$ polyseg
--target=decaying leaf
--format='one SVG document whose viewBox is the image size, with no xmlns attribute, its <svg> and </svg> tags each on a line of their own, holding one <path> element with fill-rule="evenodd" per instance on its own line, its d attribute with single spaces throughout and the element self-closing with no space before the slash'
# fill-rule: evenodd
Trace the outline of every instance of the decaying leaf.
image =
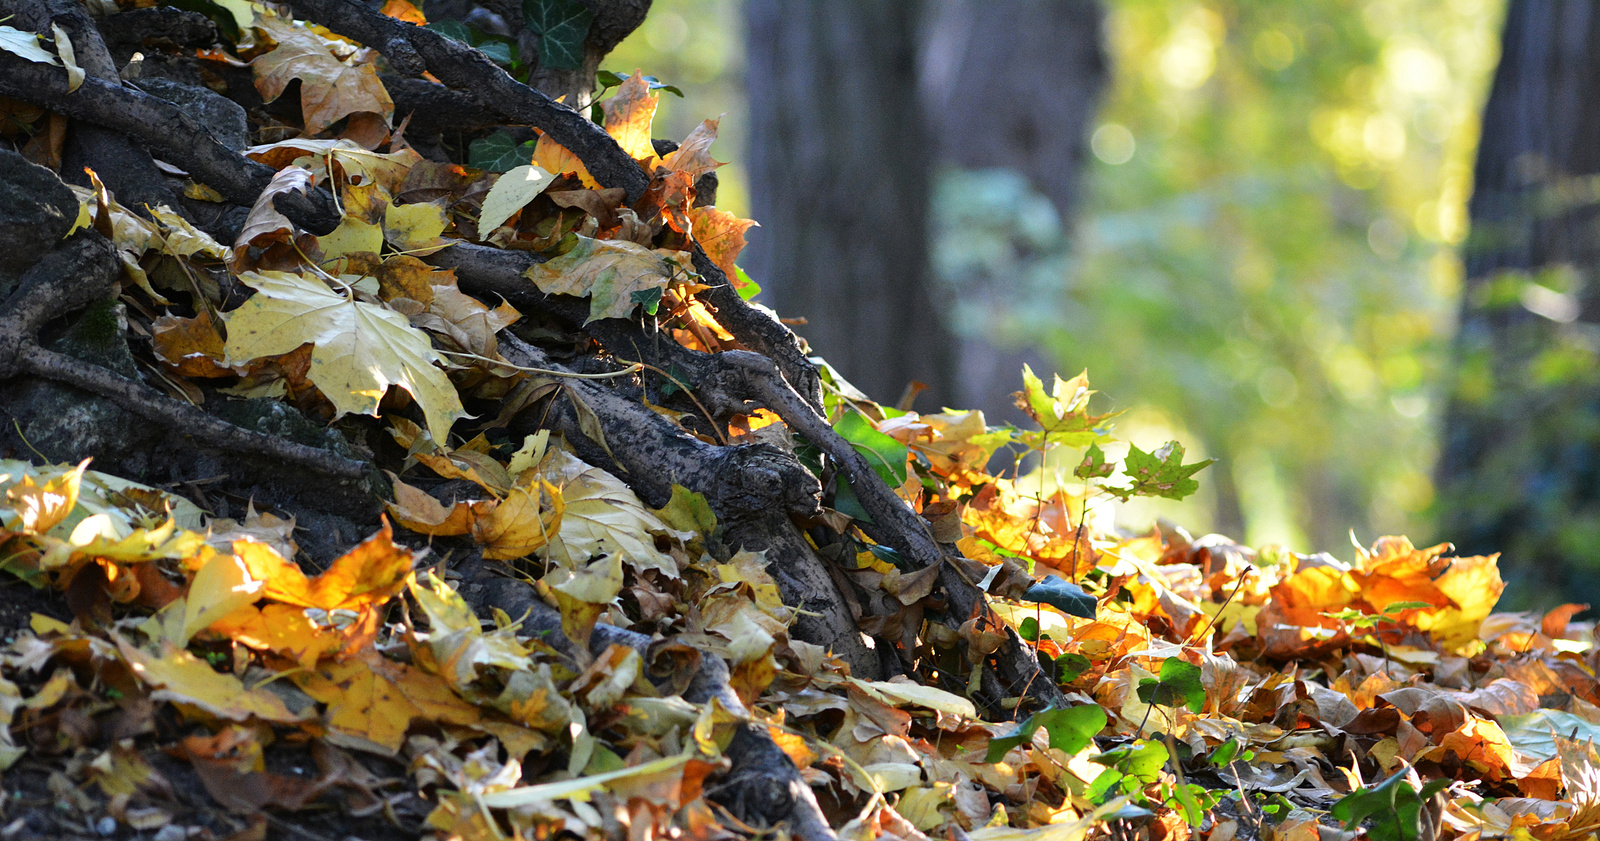
<svg viewBox="0 0 1600 841">
<path fill-rule="evenodd" d="M 375 68 L 369 63 L 348 64 L 332 52 L 333 43 L 304 27 L 270 14 L 258 17 L 256 27 L 277 45 L 252 61 L 257 87 L 266 101 L 270 102 L 282 94 L 292 80 L 301 80 L 301 106 L 307 134 L 319 134 L 334 123 L 353 114 L 365 113 L 375 115 L 386 123 L 393 112 L 393 103 L 378 77 Z"/>
<path fill-rule="evenodd" d="M 681 252 L 653 250 L 629 241 L 599 240 L 579 236 L 577 245 L 566 254 L 529 268 L 525 274 L 542 292 L 591 298 L 591 306 L 588 321 L 604 318 L 626 318 L 642 303 L 651 309 L 671 279 L 682 274 L 689 265 L 688 256 Z"/>
</svg>

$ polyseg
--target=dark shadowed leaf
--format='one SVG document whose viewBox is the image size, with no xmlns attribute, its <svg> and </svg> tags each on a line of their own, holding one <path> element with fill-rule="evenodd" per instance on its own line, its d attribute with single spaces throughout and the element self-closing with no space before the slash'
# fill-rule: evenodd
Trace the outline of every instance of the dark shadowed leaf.
<svg viewBox="0 0 1600 841">
<path fill-rule="evenodd" d="M 1094 618 L 1096 609 L 1096 600 L 1082 589 L 1079 585 L 1068 582 L 1055 575 L 1048 575 L 1041 581 L 1029 587 L 1023 594 L 1023 598 L 1030 601 L 1047 604 L 1071 615 L 1087 618 Z"/>
<path fill-rule="evenodd" d="M 593 16 L 587 6 L 577 0 L 524 0 L 523 6 L 525 27 L 540 36 L 539 64 L 542 69 L 576 70 L 582 65 L 585 39 Z"/>
</svg>

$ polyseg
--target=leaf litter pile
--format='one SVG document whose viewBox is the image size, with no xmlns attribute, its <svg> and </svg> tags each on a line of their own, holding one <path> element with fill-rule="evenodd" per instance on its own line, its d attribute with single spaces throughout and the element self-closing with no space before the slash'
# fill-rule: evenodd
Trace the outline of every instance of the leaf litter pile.
<svg viewBox="0 0 1600 841">
<path fill-rule="evenodd" d="M 1577 605 L 1539 616 L 1491 612 L 1503 586 L 1493 557 L 1456 557 L 1389 536 L 1343 560 L 1164 529 L 1131 535 L 1103 525 L 1111 499 L 1192 494 L 1197 470 L 1177 443 L 1108 459 L 1110 414 L 1092 415 L 1087 377 L 1043 381 L 1025 369 L 1017 399 L 1038 428 L 987 427 L 980 412 L 923 414 L 877 405 L 802 355 L 784 327 L 744 299 L 758 290 L 734 264 L 750 223 L 709 205 L 713 120 L 676 146 L 651 140 L 657 87 L 636 73 L 586 118 L 544 102 L 478 57 L 480 78 L 516 89 L 501 122 L 540 128 L 483 134 L 442 161 L 439 148 L 409 141 L 380 71 L 414 59 L 454 88 L 433 55 L 460 56 L 463 45 L 368 11 L 308 0 L 278 12 L 258 6 L 223 43 L 196 52 L 215 78 L 245 78 L 267 103 L 299 84 L 299 125 L 251 112 L 262 196 L 226 243 L 170 207 L 124 208 L 105 188 L 77 189 L 76 236 L 114 245 L 120 303 L 172 419 L 211 418 L 192 408 L 241 399 L 285 401 L 334 431 L 290 446 L 196 421 L 196 436 L 365 488 L 385 500 L 381 527 L 324 568 L 302 568 L 294 520 L 265 513 L 216 518 L 181 496 L 76 465 L 0 461 L 0 564 L 38 610 L 11 623 L 0 656 L 1 837 L 265 838 L 269 837 L 620 838 L 1080 839 L 1587 838 L 1600 831 L 1600 690 L 1593 625 L 1569 622 Z M 4 59 L 83 82 L 66 32 L 45 38 L 2 26 Z M 321 191 L 338 210 L 318 234 L 277 198 Z M 99 382 L 34 347 L 16 365 L 88 388 Z M 29 157 L 59 164 L 59 134 L 40 129 Z M 183 192 L 193 201 L 221 200 L 196 168 Z M 385 42 L 386 59 L 358 42 L 398 30 L 414 49 Z M 392 1 L 386 13 L 420 23 L 419 11 Z M 1019 469 L 1046 450 L 1057 469 Z"/>
</svg>

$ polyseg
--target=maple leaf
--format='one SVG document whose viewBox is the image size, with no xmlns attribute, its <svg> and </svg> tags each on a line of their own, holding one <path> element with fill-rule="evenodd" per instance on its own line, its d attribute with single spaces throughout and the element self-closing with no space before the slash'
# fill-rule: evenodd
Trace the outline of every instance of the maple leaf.
<svg viewBox="0 0 1600 841">
<path fill-rule="evenodd" d="M 557 529 L 564 513 L 565 503 L 558 489 L 547 483 L 529 487 L 516 486 L 505 491 L 502 498 L 472 501 L 459 501 L 448 507 L 419 490 L 394 478 L 395 503 L 389 506 L 390 511 L 403 526 L 419 533 L 443 536 L 469 534 L 483 547 L 484 557 L 497 560 L 510 560 L 526 556 L 544 546 Z M 551 500 L 549 505 L 542 504 L 541 492 Z"/>
<path fill-rule="evenodd" d="M 211 378 L 232 376 L 237 373 L 225 364 L 226 357 L 223 338 L 217 330 L 208 310 L 202 308 L 194 318 L 166 315 L 156 318 L 151 325 L 151 344 L 156 356 L 176 374 L 186 377 Z"/>
<path fill-rule="evenodd" d="M 702 175 L 724 165 L 710 157 L 709 149 L 717 138 L 719 120 L 707 119 L 694 129 L 675 150 L 662 159 L 662 166 L 685 178 L 690 184 Z"/>
<path fill-rule="evenodd" d="M 582 186 L 589 189 L 600 189 L 600 185 L 588 172 L 586 167 L 576 155 L 556 142 L 547 135 L 541 135 L 534 148 L 532 163 L 549 172 L 559 175 L 572 174 L 577 176 Z"/>
<path fill-rule="evenodd" d="M 406 587 L 415 558 L 410 551 L 393 543 L 392 532 L 386 524 L 384 528 L 333 562 L 325 571 L 313 578 L 306 576 L 298 565 L 286 560 L 268 545 L 251 540 L 235 541 L 234 551 L 252 578 L 265 582 L 264 597 L 286 604 L 325 610 L 361 610 L 380 605 Z"/>
<path fill-rule="evenodd" d="M 291 192 L 308 192 L 314 183 L 313 175 L 309 170 L 292 166 L 277 172 L 252 207 L 234 243 L 231 267 L 238 271 L 251 264 L 250 248 L 268 250 L 258 262 L 278 258 L 298 262 L 298 254 L 312 247 L 317 239 L 310 234 L 298 231 L 291 221 L 277 210 L 273 203 L 276 196 Z"/>
<path fill-rule="evenodd" d="M 689 265 L 688 255 L 682 252 L 659 249 L 654 250 L 630 241 L 594 239 L 580 235 L 576 246 L 565 254 L 530 268 L 524 273 L 542 292 L 592 298 L 587 322 L 605 318 L 624 318 L 630 316 L 637 304 L 657 301 L 671 279 Z"/>
<path fill-rule="evenodd" d="M 384 153 L 373 152 L 350 140 L 342 138 L 326 139 L 299 137 L 251 147 L 242 152 L 245 156 L 276 169 L 293 165 L 310 170 L 319 183 L 330 179 L 348 189 L 353 186 L 368 187 L 394 195 L 412 175 L 412 170 L 424 160 L 419 153 L 407 148 Z M 346 214 L 357 212 L 347 205 Z"/>
<path fill-rule="evenodd" d="M 158 652 L 145 651 L 117 637 L 117 649 L 137 678 L 155 689 L 150 696 L 156 700 L 168 700 L 195 706 L 215 716 L 235 721 L 246 721 L 252 718 L 279 723 L 298 723 L 302 717 L 289 711 L 277 696 L 263 689 L 247 689 L 234 675 L 217 672 L 206 662 L 166 641 Z"/>
<path fill-rule="evenodd" d="M 388 387 L 395 384 L 410 393 L 423 410 L 429 431 L 435 441 L 445 441 L 453 421 L 466 415 L 455 387 L 434 362 L 442 360 L 425 334 L 411 326 L 404 315 L 333 292 L 321 281 L 283 272 L 245 272 L 239 280 L 259 293 L 226 316 L 229 333 L 226 349 L 229 360 L 243 361 L 285 353 L 307 343 L 314 345 L 308 376 L 340 413 L 377 415 L 379 403 Z"/>
<path fill-rule="evenodd" d="M 669 556 L 656 549 L 652 535 L 659 534 L 681 540 L 692 539 L 693 533 L 673 529 L 645 506 L 628 486 L 610 474 L 587 463 L 558 447 L 549 447 L 539 465 L 518 480 L 520 484 L 535 479 L 550 483 L 559 491 L 564 507 L 559 527 L 544 551 L 545 555 L 568 569 L 579 569 L 591 557 L 606 553 L 619 554 L 638 570 L 657 569 L 671 579 L 679 576 L 677 563 Z"/>
<path fill-rule="evenodd" d="M 306 132 L 312 135 L 318 134 L 337 121 L 353 114 L 370 113 L 382 119 L 386 126 L 393 112 L 393 103 L 371 64 L 351 64 L 340 60 L 330 49 L 337 43 L 268 13 L 257 18 L 256 27 L 277 44 L 275 48 L 257 57 L 252 63 L 257 87 L 265 101 L 273 102 L 295 78 L 301 80 L 301 106 Z"/>
<path fill-rule="evenodd" d="M 618 89 L 616 94 L 602 103 L 605 130 L 629 156 L 645 164 L 647 170 L 658 159 L 651 141 L 651 127 L 660 96 L 651 90 L 641 71 L 636 71 Z"/>
<path fill-rule="evenodd" d="M 1216 460 L 1209 459 L 1189 464 L 1182 464 L 1184 448 L 1174 440 L 1151 453 L 1146 453 L 1130 443 L 1129 452 L 1124 463 L 1124 472 L 1132 482 L 1125 488 L 1103 486 L 1107 490 L 1125 501 L 1134 496 L 1152 496 L 1180 500 L 1194 493 L 1199 487 L 1199 483 L 1190 477 Z M 1098 465 L 1094 461 L 1095 454 L 1099 452 L 1097 446 L 1091 443 L 1087 471 L 1091 475 L 1102 475 L 1106 466 L 1102 460 Z"/>
<path fill-rule="evenodd" d="M 478 708 L 460 697 L 438 676 L 387 659 L 368 647 L 344 662 L 323 662 L 315 671 L 294 673 L 290 677 L 305 693 L 328 706 L 325 717 L 329 729 L 328 738 L 336 744 L 393 756 L 399 751 L 411 722 L 417 719 L 460 725 L 479 725 L 483 717 Z"/>
<path fill-rule="evenodd" d="M 740 218 L 733 214 L 713 207 L 692 207 L 686 212 L 692 224 L 694 239 L 704 250 L 713 263 L 737 284 L 739 272 L 735 264 L 736 259 L 746 245 L 745 234 L 750 227 L 759 225 L 753 220 Z"/>
<path fill-rule="evenodd" d="M 397 250 L 414 255 L 427 255 L 438 251 L 452 243 L 440 236 L 449 223 L 448 217 L 442 204 L 431 202 L 422 202 L 404 205 L 390 205 L 385 212 L 383 222 L 384 239 Z"/>
<path fill-rule="evenodd" d="M 43 535 L 65 521 L 77 505 L 81 482 L 90 460 L 85 459 L 74 467 L 57 473 L 47 478 L 34 475 L 19 462 L 9 462 L 5 472 L 0 474 L 0 482 L 5 483 L 5 501 L 10 510 L 0 522 L 8 531 L 31 536 Z"/>
<path fill-rule="evenodd" d="M 480 620 L 455 590 L 430 572 L 426 586 L 413 580 L 410 587 L 411 593 L 428 618 L 429 630 L 423 637 L 432 653 L 432 669 L 446 680 L 454 690 L 469 698 L 474 697 L 469 687 L 479 677 L 479 667 L 494 667 L 514 671 L 527 668 L 529 649 L 517 639 L 514 629 L 502 628 L 488 634 L 483 633 Z"/>
<path fill-rule="evenodd" d="M 1053 444 L 1081 447 L 1107 439 L 1106 433 L 1096 427 L 1119 412 L 1091 416 L 1088 411 L 1089 398 L 1096 392 L 1089 389 L 1086 370 L 1071 380 L 1064 380 L 1056 374 L 1051 392 L 1046 394 L 1042 381 L 1032 372 L 1031 367 L 1023 365 L 1024 390 L 1014 394 L 1015 404 L 1041 426 L 1042 432 L 1027 432 L 1020 437 L 1041 449 Z"/>
</svg>

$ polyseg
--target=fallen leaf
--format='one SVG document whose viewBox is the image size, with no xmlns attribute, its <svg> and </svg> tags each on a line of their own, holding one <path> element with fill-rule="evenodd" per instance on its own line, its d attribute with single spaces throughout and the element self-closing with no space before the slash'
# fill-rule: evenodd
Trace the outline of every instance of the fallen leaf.
<svg viewBox="0 0 1600 841">
<path fill-rule="evenodd" d="M 694 240 L 705 250 L 707 255 L 731 281 L 737 283 L 738 272 L 735 261 L 746 244 L 745 233 L 750 227 L 758 225 L 754 220 L 742 219 L 731 213 L 712 207 L 692 207 L 686 212 L 692 224 Z"/>
<path fill-rule="evenodd" d="M 239 279 L 258 293 L 228 315 L 227 357 L 238 362 L 289 352 L 306 343 L 314 344 L 308 376 L 334 405 L 338 413 L 377 415 L 380 401 L 390 384 L 408 391 L 423 409 L 433 440 L 446 441 L 452 421 L 466 415 L 454 386 L 434 362 L 443 361 L 424 333 L 411 327 L 405 316 L 330 290 L 322 281 L 283 272 L 245 272 Z"/>
<path fill-rule="evenodd" d="M 156 690 L 150 695 L 154 699 L 191 705 L 221 718 L 243 722 L 254 718 L 275 723 L 290 724 L 302 721 L 301 717 L 290 712 L 276 695 L 264 690 L 247 689 L 234 675 L 216 672 L 208 663 L 166 642 L 158 654 L 146 651 L 117 637 L 117 648 L 137 678 Z"/>
<path fill-rule="evenodd" d="M 567 253 L 530 268 L 524 273 L 542 292 L 592 298 L 587 322 L 603 318 L 625 318 L 630 316 L 638 304 L 659 301 L 662 292 L 673 277 L 683 272 L 689 264 L 688 256 L 682 252 L 650 249 L 629 241 L 601 240 L 578 236 L 578 243 Z"/>
<path fill-rule="evenodd" d="M 660 94 L 652 92 L 641 71 L 637 71 L 618 88 L 614 95 L 602 103 L 605 130 L 629 156 L 645 164 L 647 171 L 657 158 L 651 139 L 651 129 Z"/>
<path fill-rule="evenodd" d="M 371 63 L 349 63 L 342 61 L 330 51 L 330 42 L 306 28 L 270 14 L 258 16 L 255 26 L 277 45 L 251 62 L 257 87 L 265 101 L 273 102 L 295 78 L 301 80 L 301 108 L 307 134 L 317 135 L 337 121 L 353 114 L 372 113 L 387 123 L 393 112 L 393 103 Z"/>
<path fill-rule="evenodd" d="M 484 238 L 539 195 L 556 177 L 552 174 L 534 165 L 524 165 L 513 168 L 501 175 L 483 201 L 479 222 L 479 237 Z"/>
</svg>

